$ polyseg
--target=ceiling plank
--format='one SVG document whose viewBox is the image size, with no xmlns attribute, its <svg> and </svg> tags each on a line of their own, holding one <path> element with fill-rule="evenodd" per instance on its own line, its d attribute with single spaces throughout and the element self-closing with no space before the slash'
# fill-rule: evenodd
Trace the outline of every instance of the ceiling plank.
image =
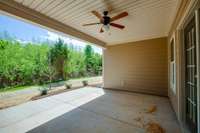
<svg viewBox="0 0 200 133">
<path fill-rule="evenodd" d="M 21 4 L 18 3 L 12 0 L 0 0 L 0 10 L 7 12 L 14 15 L 25 19 L 41 25 L 55 30 L 61 32 L 65 34 L 70 35 L 72 36 L 88 42 L 93 43 L 103 48 L 105 48 L 106 47 L 106 43 L 91 36 L 82 32 L 78 31 L 78 30 L 73 28 L 58 21 L 40 13 L 36 11 L 26 7 Z"/>
<path fill-rule="evenodd" d="M 59 5 L 50 11 L 49 11 L 47 15 L 53 18 L 55 16 L 57 16 L 62 9 L 72 4 L 74 0 L 66 0 L 68 1 L 64 1 Z"/>
<path fill-rule="evenodd" d="M 52 4 L 54 1 L 55 0 L 46 0 L 44 1 L 35 8 L 35 10 L 40 12 L 45 9 L 49 7 L 48 6 Z M 31 8 L 31 7 L 30 6 L 30 8 Z"/>
<path fill-rule="evenodd" d="M 49 17 L 48 13 L 58 6 L 62 4 L 64 1 L 65 0 L 56 0 L 55 2 L 54 0 L 52 4 L 48 6 L 49 7 L 41 11 L 41 13 L 47 14 Z"/>
<path fill-rule="evenodd" d="M 34 2 L 34 0 L 24 0 L 22 4 L 26 6 L 27 6 Z"/>
</svg>

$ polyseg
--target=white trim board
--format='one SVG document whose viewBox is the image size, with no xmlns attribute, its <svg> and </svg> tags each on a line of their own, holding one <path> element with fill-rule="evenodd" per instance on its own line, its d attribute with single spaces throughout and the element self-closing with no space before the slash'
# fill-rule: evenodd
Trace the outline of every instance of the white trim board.
<svg viewBox="0 0 200 133">
<path fill-rule="evenodd" d="M 198 129 L 198 133 L 200 133 L 200 9 L 198 9 L 195 11 L 195 15 L 196 31 L 196 45 L 197 49 L 196 47 L 197 59 L 197 118 L 198 116 L 197 121 Z"/>
</svg>

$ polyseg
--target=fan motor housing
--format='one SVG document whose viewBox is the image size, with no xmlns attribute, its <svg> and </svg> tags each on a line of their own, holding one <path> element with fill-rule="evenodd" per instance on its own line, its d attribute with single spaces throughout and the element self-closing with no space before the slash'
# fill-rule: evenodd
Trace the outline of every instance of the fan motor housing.
<svg viewBox="0 0 200 133">
<path fill-rule="evenodd" d="M 110 17 L 106 16 L 102 17 L 104 18 L 103 24 L 106 25 L 110 23 Z"/>
</svg>

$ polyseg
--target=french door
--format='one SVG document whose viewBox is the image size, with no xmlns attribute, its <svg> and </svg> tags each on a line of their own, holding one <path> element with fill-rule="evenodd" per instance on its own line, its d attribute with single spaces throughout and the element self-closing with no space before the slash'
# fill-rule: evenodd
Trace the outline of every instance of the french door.
<svg viewBox="0 0 200 133">
<path fill-rule="evenodd" d="M 186 27 L 184 31 L 185 47 L 185 77 L 185 92 L 186 110 L 186 122 L 189 128 L 192 133 L 197 133 L 197 58 L 196 47 L 197 49 L 196 40 L 196 31 L 195 20 L 195 16 L 189 23 Z"/>
</svg>

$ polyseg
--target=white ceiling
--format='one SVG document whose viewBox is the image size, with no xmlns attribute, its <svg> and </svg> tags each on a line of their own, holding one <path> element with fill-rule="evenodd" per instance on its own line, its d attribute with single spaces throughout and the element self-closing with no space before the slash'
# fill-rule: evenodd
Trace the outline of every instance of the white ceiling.
<svg viewBox="0 0 200 133">
<path fill-rule="evenodd" d="M 109 45 L 118 44 L 122 43 L 142 40 L 147 39 L 160 37 L 168 35 L 169 30 L 177 11 L 178 5 L 180 0 L 14 0 L 20 3 L 43 14 L 72 27 L 92 36 L 107 43 Z M 115 21 L 117 23 L 122 24 L 126 26 L 124 30 L 117 29 L 112 27 L 109 32 L 99 33 L 100 26 L 93 26 L 83 27 L 82 24 L 93 22 L 98 22 L 98 19 L 90 11 L 95 10 L 101 13 L 105 10 L 107 10 L 108 6 L 113 8 L 109 15 L 112 17 L 123 11 L 127 11 L 129 14 L 129 16 L 119 20 Z"/>
</svg>

